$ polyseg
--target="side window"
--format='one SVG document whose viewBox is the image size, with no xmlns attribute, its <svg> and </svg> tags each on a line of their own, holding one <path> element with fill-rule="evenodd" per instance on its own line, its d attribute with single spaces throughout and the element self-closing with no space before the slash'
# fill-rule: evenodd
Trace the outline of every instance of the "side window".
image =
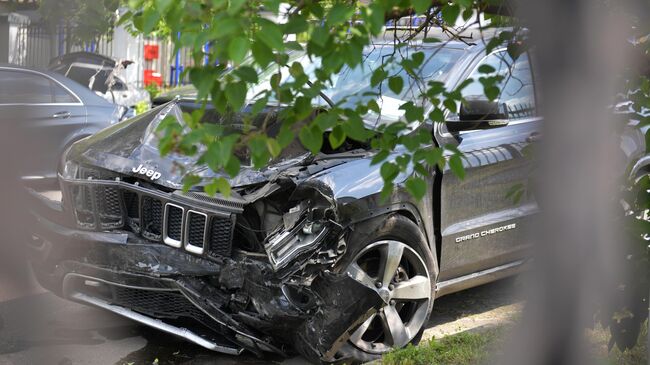
<svg viewBox="0 0 650 365">
<path fill-rule="evenodd" d="M 14 71 L 8 71 L 0 70 L 0 104 L 17 104 L 26 103 L 31 104 L 48 103 L 52 103 L 52 97 L 50 80 L 45 77 L 28 72 Z"/>
<path fill-rule="evenodd" d="M 58 103 L 76 103 L 79 101 L 60 85 L 56 83 L 51 81 L 51 84 L 53 96 L 53 102 Z"/>
<path fill-rule="evenodd" d="M 464 88 L 462 94 L 465 99 L 485 99 L 485 93 L 480 78 L 495 76 L 502 76 L 502 80 L 497 83 L 499 93 L 495 101 L 507 112 L 508 119 L 519 119 L 531 117 L 536 114 L 535 96 L 532 73 L 528 57 L 526 53 L 519 56 L 516 61 L 511 58 L 506 51 L 491 54 L 482 60 L 478 66 L 469 77 L 474 80 L 468 86 Z M 479 72 L 479 67 L 483 65 L 491 66 L 495 71 L 487 74 Z"/>
<path fill-rule="evenodd" d="M 0 104 L 38 104 L 61 103 L 73 103 L 78 101 L 74 97 L 58 84 L 43 76 L 29 72 L 0 70 Z"/>
</svg>

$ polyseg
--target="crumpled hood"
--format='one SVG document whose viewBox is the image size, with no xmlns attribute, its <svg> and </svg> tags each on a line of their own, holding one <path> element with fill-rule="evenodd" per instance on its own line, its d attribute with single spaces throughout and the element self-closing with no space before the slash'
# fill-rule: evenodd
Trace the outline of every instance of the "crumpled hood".
<svg viewBox="0 0 650 365">
<path fill-rule="evenodd" d="M 211 171 L 206 165 L 197 165 L 199 155 L 187 156 L 173 153 L 163 157 L 160 155 L 158 134 L 156 130 L 161 121 L 168 115 L 173 116 L 183 125 L 182 112 L 174 100 L 136 117 L 114 125 L 74 144 L 64 158 L 79 163 L 102 168 L 142 179 L 149 179 L 153 183 L 174 189 L 180 189 L 186 176 L 190 174 L 201 176 L 206 182 L 211 178 L 221 176 L 228 178 L 231 186 L 235 187 L 266 182 L 279 172 L 304 163 L 311 159 L 309 153 L 303 151 L 287 157 L 259 171 L 243 164 L 239 174 L 233 178 Z"/>
</svg>

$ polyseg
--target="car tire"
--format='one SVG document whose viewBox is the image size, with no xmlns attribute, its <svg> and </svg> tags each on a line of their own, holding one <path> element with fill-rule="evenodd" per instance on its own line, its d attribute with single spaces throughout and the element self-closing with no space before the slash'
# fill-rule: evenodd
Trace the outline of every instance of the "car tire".
<svg viewBox="0 0 650 365">
<path fill-rule="evenodd" d="M 365 253 L 372 254 L 372 249 L 390 242 L 405 243 L 404 252 L 411 256 L 408 260 L 420 261 L 427 272 L 429 280 L 428 285 L 430 296 L 424 304 L 417 303 L 418 319 L 423 320 L 422 324 L 416 331 L 412 331 L 406 343 L 401 344 L 398 348 L 406 346 L 410 343 L 415 344 L 419 342 L 431 312 L 433 305 L 437 272 L 437 266 L 435 258 L 428 246 L 426 238 L 418 225 L 408 218 L 399 214 L 391 214 L 391 215 L 375 218 L 356 225 L 346 239 L 348 246 L 345 256 L 337 265 L 337 271 L 341 273 L 347 273 L 348 268 L 357 260 L 365 260 Z M 361 331 L 363 324 L 352 330 L 353 336 L 338 350 L 335 363 L 353 364 L 366 362 L 378 359 L 386 352 L 379 348 L 374 351 L 369 351 L 366 340 L 356 335 L 356 331 Z M 385 307 L 381 308 L 375 319 L 370 320 L 371 326 L 377 327 L 375 322 L 386 316 L 382 311 L 392 304 L 385 304 Z M 394 280 L 400 275 L 399 270 Z M 405 257 L 404 265 L 408 264 Z M 399 309 L 404 311 L 404 305 Z M 369 343 L 374 347 L 375 343 Z M 390 347 L 389 351 L 395 349 Z M 413 254 L 417 254 L 417 259 Z"/>
</svg>

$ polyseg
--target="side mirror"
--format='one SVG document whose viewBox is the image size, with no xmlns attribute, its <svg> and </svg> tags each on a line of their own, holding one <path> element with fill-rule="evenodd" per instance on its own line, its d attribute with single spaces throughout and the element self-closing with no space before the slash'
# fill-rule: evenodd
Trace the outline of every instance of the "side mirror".
<svg viewBox="0 0 650 365">
<path fill-rule="evenodd" d="M 500 104 L 495 101 L 490 101 L 482 97 L 469 97 L 461 104 L 458 121 L 449 121 L 446 126 L 450 132 L 455 132 L 469 130 L 484 129 L 488 129 L 500 127 L 508 125 L 508 114 L 506 104 Z"/>
</svg>

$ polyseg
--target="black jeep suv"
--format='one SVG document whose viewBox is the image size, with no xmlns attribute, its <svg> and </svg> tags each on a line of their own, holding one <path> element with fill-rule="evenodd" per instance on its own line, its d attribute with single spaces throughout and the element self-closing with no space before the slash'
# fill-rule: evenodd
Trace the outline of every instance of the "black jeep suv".
<svg viewBox="0 0 650 365">
<path fill-rule="evenodd" d="M 43 255 L 34 267 L 40 282 L 52 291 L 72 300 L 97 306 L 227 354 L 276 352 L 285 355 L 295 350 L 313 362 L 362 361 L 373 359 L 388 351 L 418 341 L 437 297 L 511 275 L 521 270 L 529 243 L 524 232 L 539 208 L 533 197 L 525 194 L 517 202 L 505 196 L 514 185 L 526 185 L 533 165 L 522 151 L 540 138 L 541 118 L 537 115 L 534 76 L 527 53 L 513 61 L 502 47 L 486 55 L 484 46 L 452 41 L 443 45 L 414 42 L 410 49 L 424 52 L 423 77 L 454 87 L 469 78 L 478 79 L 478 68 L 486 63 L 505 76 L 497 104 L 483 100 L 483 87 L 477 79 L 462 90 L 467 104 L 457 115 L 446 114 L 447 124 L 427 122 L 412 127 L 414 131 L 428 130 L 438 145 L 452 144 L 464 153 L 465 175 L 462 181 L 448 170 L 433 170 L 427 178 L 430 189 L 423 200 L 414 200 L 402 186 L 409 174 L 400 175 L 390 199 L 379 199 L 383 183 L 378 166 L 370 164 L 375 151 L 362 143 L 348 141 L 335 150 L 325 145 L 322 152 L 312 156 L 297 141 L 262 171 L 246 167 L 246 152 L 241 152 L 242 170 L 231 182 L 232 196 L 206 195 L 200 185 L 187 193 L 182 191 L 182 178 L 191 172 L 208 180 L 218 175 L 192 157 L 177 155 L 160 156 L 156 129 L 164 117 L 175 116 L 182 124 L 182 112 L 197 109 L 191 90 L 161 101 L 150 112 L 113 126 L 72 146 L 63 156 L 60 180 L 63 196 L 62 205 L 38 214 L 35 249 Z M 343 69 L 326 95 L 334 102 L 344 102 L 344 96 L 373 90 L 369 76 L 385 55 L 394 53 L 392 41 L 367 48 L 364 64 L 354 69 Z M 402 72 L 406 87 L 400 95 L 383 90 L 381 115 L 368 116 L 369 126 L 401 119 L 401 103 L 418 99 L 418 91 L 408 73 Z M 241 129 L 242 115 L 224 117 L 208 110 L 207 121 Z M 643 139 L 635 138 L 628 157 L 634 160 L 644 150 Z M 309 73 L 310 60 L 297 56 Z M 499 112 L 485 113 L 496 104 Z"/>
</svg>

